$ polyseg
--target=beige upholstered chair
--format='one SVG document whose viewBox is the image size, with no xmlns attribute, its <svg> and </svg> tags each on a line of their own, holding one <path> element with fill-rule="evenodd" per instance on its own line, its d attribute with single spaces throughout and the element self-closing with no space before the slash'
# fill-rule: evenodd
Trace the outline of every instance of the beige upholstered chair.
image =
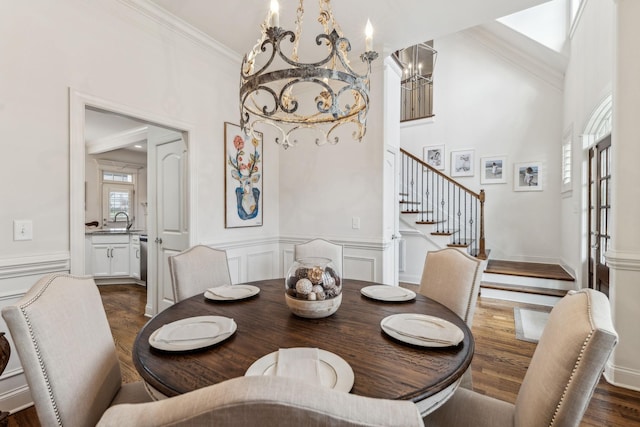
<svg viewBox="0 0 640 427">
<path fill-rule="evenodd" d="M 427 252 L 421 282 L 418 292 L 444 305 L 458 315 L 471 329 L 482 275 L 482 261 L 454 248 L 446 248 L 441 250 Z M 462 376 L 460 386 L 472 389 L 472 373 L 470 367 Z"/>
<path fill-rule="evenodd" d="M 343 277 L 343 246 L 338 244 L 333 243 L 323 239 L 318 238 L 294 246 L 294 259 L 297 259 L 311 257 L 321 257 L 331 259 L 340 276 Z"/>
<path fill-rule="evenodd" d="M 82 427 L 95 425 L 111 404 L 147 402 L 151 400 L 141 383 L 122 384 L 121 372 L 114 343 L 98 289 L 92 278 L 71 276 L 66 274 L 53 274 L 42 277 L 16 304 L 2 308 L 2 313 L 10 332 L 23 367 L 41 425 L 46 426 Z"/>
<path fill-rule="evenodd" d="M 471 328 L 482 275 L 481 267 L 483 261 L 472 257 L 455 248 L 446 248 L 441 250 L 427 252 L 422 277 L 419 289 L 419 293 L 433 299 L 449 308 L 467 323 Z"/>
<path fill-rule="evenodd" d="M 202 245 L 197 245 L 168 258 L 175 303 L 196 295 L 202 293 L 208 288 L 232 284 L 227 259 L 226 251 L 215 249 Z"/>
<path fill-rule="evenodd" d="M 577 292 L 571 292 L 561 299 L 552 310 L 521 386 L 515 405 L 460 388 L 448 402 L 425 419 L 427 426 L 465 426 L 484 427 L 516 426 L 525 427 L 550 426 L 559 427 L 579 426 L 606 363 L 617 341 L 617 335 L 612 324 L 609 302 L 604 294 L 591 289 L 584 289 Z"/>
<path fill-rule="evenodd" d="M 403 427 L 422 426 L 423 422 L 416 407 L 412 402 L 369 398 L 333 390 L 294 379 L 274 376 L 249 376 L 235 378 L 215 385 L 157 402 L 133 405 L 120 405 L 110 408 L 99 422 L 98 427 L 214 426 L 237 427 L 253 426 L 274 427 L 324 426 L 341 427 L 357 427 L 374 426 Z"/>
</svg>

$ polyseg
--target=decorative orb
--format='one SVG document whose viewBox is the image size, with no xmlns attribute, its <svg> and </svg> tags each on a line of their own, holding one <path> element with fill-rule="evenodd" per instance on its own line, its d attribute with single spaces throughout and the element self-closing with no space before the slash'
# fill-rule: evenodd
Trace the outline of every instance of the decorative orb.
<svg viewBox="0 0 640 427">
<path fill-rule="evenodd" d="M 331 260 L 327 258 L 314 257 L 297 259 L 290 268 L 285 279 L 285 301 L 292 312 L 298 316 L 308 318 L 320 318 L 329 316 L 336 312 L 342 300 L 342 282 Z"/>
</svg>

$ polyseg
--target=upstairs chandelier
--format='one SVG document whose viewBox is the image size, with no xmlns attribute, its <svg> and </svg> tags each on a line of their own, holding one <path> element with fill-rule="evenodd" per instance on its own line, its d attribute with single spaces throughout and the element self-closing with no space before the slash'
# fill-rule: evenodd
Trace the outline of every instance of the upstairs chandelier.
<svg viewBox="0 0 640 427">
<path fill-rule="evenodd" d="M 279 132 L 274 141 L 286 148 L 298 144 L 297 134 L 306 131 L 312 132 L 317 145 L 339 143 L 339 137 L 335 131 L 343 125 L 349 124 L 356 127 L 352 135 L 354 139 L 361 141 L 366 132 L 366 122 L 369 105 L 369 96 L 371 64 L 379 55 L 372 50 L 372 24 L 367 22 L 365 43 L 366 47 L 360 58 L 367 68 L 362 75 L 353 70 L 347 56 L 352 46 L 334 19 L 329 0 L 319 0 L 319 21 L 324 31 L 315 37 L 315 51 L 320 51 L 321 57 L 311 62 L 302 62 L 298 56 L 304 12 L 303 0 L 299 2 L 296 14 L 295 31 L 285 30 L 279 25 L 279 8 L 277 0 L 271 0 L 271 9 L 261 27 L 261 35 L 254 47 L 245 55 L 241 66 L 239 99 L 240 103 L 240 125 L 246 135 L 254 137 L 261 125 L 270 125 Z"/>
</svg>

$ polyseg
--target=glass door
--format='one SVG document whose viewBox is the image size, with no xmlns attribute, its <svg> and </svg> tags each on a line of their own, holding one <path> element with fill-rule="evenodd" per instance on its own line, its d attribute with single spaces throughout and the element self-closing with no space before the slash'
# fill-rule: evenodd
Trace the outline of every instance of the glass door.
<svg viewBox="0 0 640 427">
<path fill-rule="evenodd" d="M 589 287 L 600 291 L 609 296 L 609 269 L 606 263 L 605 255 L 610 246 L 609 222 L 610 218 L 611 170 L 611 137 L 610 134 L 592 148 L 589 153 L 589 175 L 590 179 L 589 192 L 589 251 L 590 255 L 589 270 Z"/>
</svg>

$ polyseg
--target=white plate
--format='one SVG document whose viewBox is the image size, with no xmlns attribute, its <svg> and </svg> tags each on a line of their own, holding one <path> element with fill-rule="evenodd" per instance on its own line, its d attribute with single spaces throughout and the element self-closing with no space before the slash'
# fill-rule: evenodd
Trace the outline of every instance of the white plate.
<svg viewBox="0 0 640 427">
<path fill-rule="evenodd" d="M 225 340 L 234 334 L 237 328 L 237 325 L 234 320 L 226 317 L 218 316 L 199 316 L 179 320 L 165 325 L 153 332 L 149 338 L 149 344 L 154 348 L 167 351 L 184 351 L 202 348 L 210 346 Z"/>
<path fill-rule="evenodd" d="M 381 322 L 381 327 L 385 333 L 401 341 L 414 345 L 426 347 L 445 347 L 458 345 L 464 338 L 464 333 L 459 327 L 448 321 L 437 317 L 422 314 L 410 313 L 401 313 L 385 317 Z M 443 341 L 431 341 L 427 339 L 421 339 L 419 336 L 430 338 Z"/>
<path fill-rule="evenodd" d="M 257 294 L 260 292 L 260 288 L 252 285 L 226 285 L 206 290 L 204 294 L 205 298 L 218 301 L 225 301 L 238 300 L 248 298 Z"/>
<path fill-rule="evenodd" d="M 321 349 L 319 349 L 319 371 L 320 381 L 322 385 L 340 391 L 349 392 L 353 386 L 354 382 L 354 372 L 348 363 L 338 355 Z M 254 362 L 247 370 L 244 376 L 274 375 L 276 374 L 278 351 L 275 351 L 264 356 Z"/>
<path fill-rule="evenodd" d="M 396 286 L 384 285 L 373 285 L 371 286 L 367 286 L 361 289 L 361 294 L 370 298 L 382 301 L 395 301 L 400 302 L 412 300 L 416 297 L 416 293 L 410 290 Z"/>
</svg>

